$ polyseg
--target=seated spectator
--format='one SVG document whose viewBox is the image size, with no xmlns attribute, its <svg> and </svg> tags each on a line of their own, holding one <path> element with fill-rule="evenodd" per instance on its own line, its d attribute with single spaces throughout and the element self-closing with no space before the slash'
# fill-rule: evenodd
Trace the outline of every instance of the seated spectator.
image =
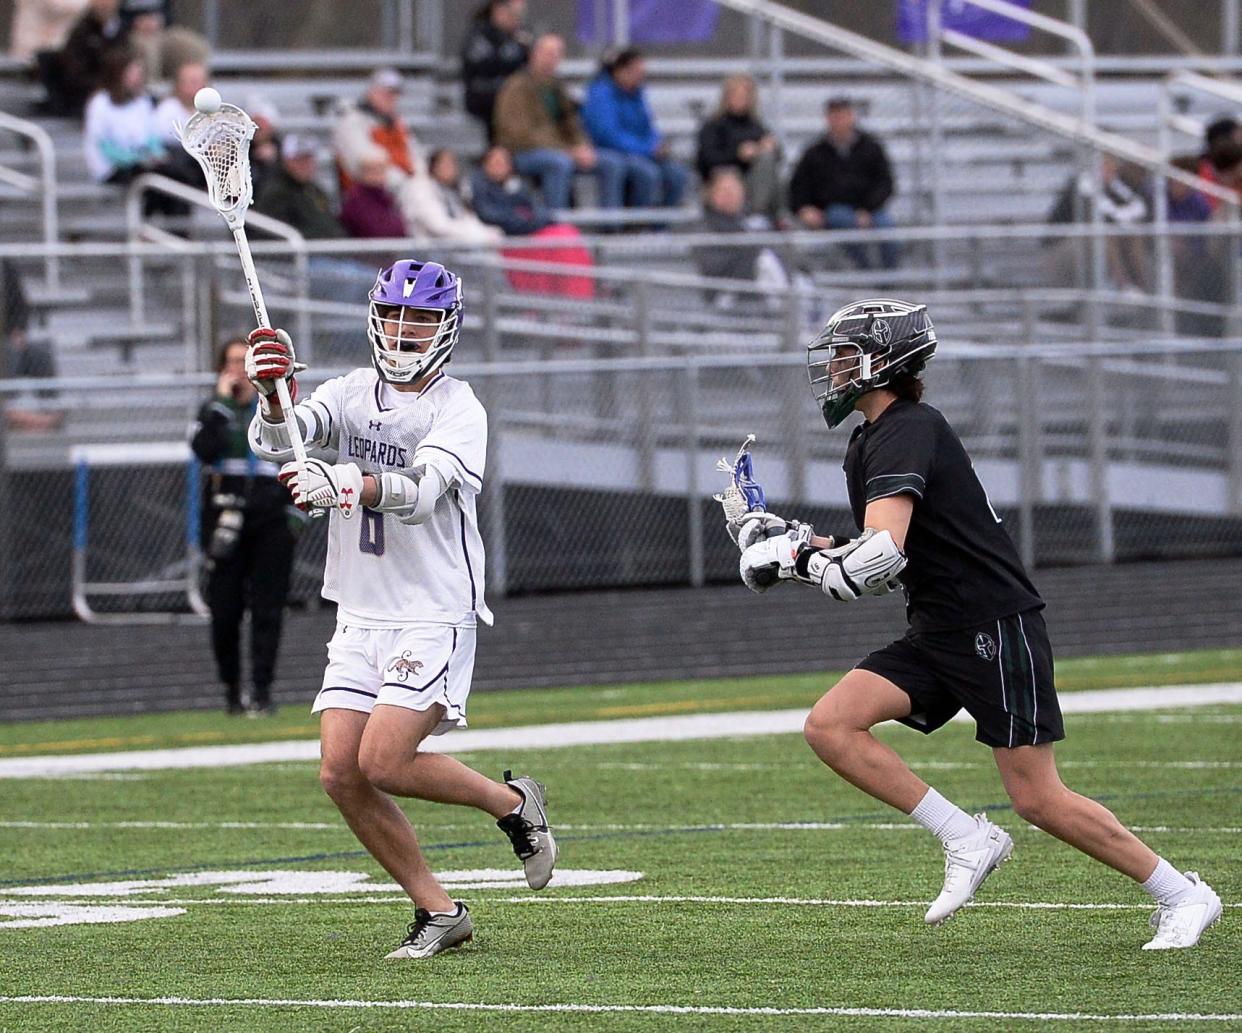
<svg viewBox="0 0 1242 1033">
<path fill-rule="evenodd" d="M 1147 199 L 1125 180 L 1118 159 L 1104 152 L 1099 159 L 1099 202 L 1101 219 L 1108 225 L 1131 226 L 1147 222 L 1150 214 Z M 1108 236 L 1105 251 L 1109 281 L 1114 288 L 1131 291 L 1151 289 L 1150 257 L 1145 241 L 1137 236 Z M 1051 224 L 1062 224 L 1091 221 L 1096 188 L 1092 175 L 1086 172 L 1069 178 L 1048 218 Z M 1060 284 L 1087 283 L 1089 242 L 1081 238 L 1064 238 L 1052 250 L 1050 275 Z"/>
<path fill-rule="evenodd" d="M 295 229 L 308 239 L 344 239 L 346 231 L 333 209 L 328 194 L 317 184 L 318 150 L 313 138 L 289 134 L 281 142 L 281 162 L 271 174 L 253 203 L 255 211 L 279 220 Z M 333 255 L 316 254 L 309 257 L 309 291 L 313 298 L 330 301 L 358 302 L 363 296 L 358 285 L 372 282 L 376 267 Z M 357 332 L 328 329 L 316 332 L 313 348 L 315 356 L 332 361 L 351 361 L 357 356 Z M 253 237 L 262 235 L 257 227 L 250 230 Z"/>
<path fill-rule="evenodd" d="M 527 0 L 488 0 L 478 11 L 462 49 L 461 56 L 465 109 L 483 123 L 489 143 L 493 142 L 493 115 L 497 95 L 505 79 L 526 65 L 530 48 L 530 36 L 522 27 Z"/>
<path fill-rule="evenodd" d="M 86 10 L 74 25 L 45 83 L 49 94 L 49 108 L 58 113 L 80 114 L 91 97 L 101 86 L 104 57 L 110 51 L 121 47 L 125 42 L 125 29 L 119 13 L 120 0 L 90 0 Z"/>
<path fill-rule="evenodd" d="M 439 149 L 431 154 L 428 163 L 429 175 L 412 179 L 407 195 L 410 200 L 407 217 L 413 231 L 428 237 L 475 243 L 495 243 L 503 237 L 503 232 L 495 226 L 486 225 L 475 213 L 463 192 L 457 156 L 451 149 Z"/>
<path fill-rule="evenodd" d="M 853 103 L 846 98 L 833 98 L 826 104 L 827 134 L 807 148 L 798 163 L 789 186 L 789 206 L 803 227 L 814 229 L 889 229 L 895 225 L 885 206 L 894 192 L 893 176 L 884 148 L 874 136 L 857 128 Z M 893 240 L 879 245 L 881 263 L 885 269 L 895 268 L 899 260 L 899 247 Z M 871 264 L 867 249 L 859 244 L 850 244 L 844 249 L 856 266 L 868 269 Z"/>
<path fill-rule="evenodd" d="M 656 129 L 645 89 L 645 58 L 637 48 L 626 48 L 611 58 L 589 85 L 581 118 L 599 155 L 605 158 L 614 154 L 625 170 L 625 196 L 622 200 L 635 207 L 674 207 L 681 204 L 688 178 L 686 168 L 670 157 L 667 142 Z M 610 198 L 601 198 L 601 207 L 616 207 L 616 202 Z"/>
<path fill-rule="evenodd" d="M 471 181 L 471 193 L 476 213 L 482 222 L 500 229 L 505 235 L 520 236 L 532 234 L 552 223 L 552 217 L 547 204 L 534 195 L 516 174 L 512 157 L 506 148 L 497 144 L 486 152 Z"/>
<path fill-rule="evenodd" d="M 535 40 L 528 65 L 505 81 L 498 95 L 493 119 L 495 142 L 512 154 L 518 173 L 535 180 L 546 204 L 555 210 L 569 209 L 573 173 L 590 172 L 598 178 L 600 207 L 620 207 L 623 201 L 625 165 L 616 154 L 600 155 L 588 140 L 575 104 L 557 75 L 566 50 L 562 38 L 548 33 Z"/>
<path fill-rule="evenodd" d="M 142 57 L 148 80 L 165 80 L 175 78 L 181 66 L 188 63 L 207 65 L 210 55 L 210 47 L 205 38 L 198 33 L 184 27 L 172 25 L 171 0 L 121 0 L 121 15 L 126 27 L 127 42 Z"/>
<path fill-rule="evenodd" d="M 356 238 L 398 238 L 407 236 L 406 226 L 399 207 L 387 185 L 390 161 L 385 151 L 375 144 L 369 155 L 364 158 L 358 170 L 360 175 L 342 199 L 340 220 L 347 234 Z"/>
<path fill-rule="evenodd" d="M 167 155 L 165 173 L 180 181 L 206 191 L 206 185 L 201 168 L 195 159 L 184 150 L 177 135 L 177 128 L 186 124 L 195 113 L 194 98 L 198 91 L 208 84 L 206 65 L 188 61 L 179 68 L 174 79 L 172 92 L 155 108 L 155 122 Z"/>
<path fill-rule="evenodd" d="M 203 64 L 191 62 L 181 66 L 173 80 L 172 92 L 156 106 L 155 117 L 160 138 L 171 148 L 180 146 L 176 130 L 179 125 L 184 125 L 196 113 L 194 98 L 197 92 L 208 85 L 207 67 Z"/>
<path fill-rule="evenodd" d="M 382 68 L 371 74 L 365 97 L 344 109 L 333 130 L 333 144 L 343 193 L 358 176 L 362 162 L 376 144 L 387 153 L 390 162 L 388 187 L 399 197 L 406 178 L 424 171 L 421 156 L 417 151 L 407 127 L 398 114 L 397 107 L 403 84 L 401 74 L 392 68 Z"/>
<path fill-rule="evenodd" d="M 708 182 L 715 170 L 722 167 L 735 169 L 744 177 L 748 210 L 765 215 L 776 225 L 782 214 L 779 148 L 776 139 L 758 117 L 756 83 L 750 75 L 739 74 L 728 77 L 723 85 L 720 105 L 715 115 L 704 123 L 699 132 L 697 151 L 697 169 L 704 183 Z"/>
<path fill-rule="evenodd" d="M 18 268 L 12 260 L 0 258 L 0 378 L 50 378 L 56 375 L 54 357 L 46 346 L 28 340 L 29 307 Z M 11 401 L 3 414 L 10 429 L 25 431 L 44 431 L 58 428 L 63 422 L 63 414 L 42 409 L 26 409 Z"/>
<path fill-rule="evenodd" d="M 59 50 L 63 45 L 75 23 L 85 9 L 87 0 L 15 0 L 9 51 L 12 59 L 27 65 L 35 62 L 37 54 Z"/>
<path fill-rule="evenodd" d="M 1210 182 L 1220 183 L 1218 166 L 1216 160 L 1220 147 L 1231 143 L 1242 144 L 1242 126 L 1234 118 L 1226 116 L 1216 119 L 1206 127 L 1204 137 L 1204 149 L 1197 163 L 1197 174 Z M 1215 212 L 1220 202 L 1218 198 L 1204 195 L 1212 211 Z"/>
<path fill-rule="evenodd" d="M 550 247 L 513 249 L 500 253 L 507 258 L 532 262 L 560 263 L 578 266 L 593 266 L 592 256 L 581 243 L 581 235 L 576 227 L 552 222 L 547 206 L 530 192 L 515 173 L 511 154 L 502 146 L 493 146 L 487 151 L 472 178 L 472 193 L 477 213 L 483 221 L 499 227 L 510 236 L 531 236 L 557 242 Z M 594 297 L 594 278 L 586 274 L 564 275 L 509 269 L 506 276 L 515 289 L 537 293 L 549 293 L 578 298 Z"/>
<path fill-rule="evenodd" d="M 111 50 L 105 57 L 102 86 L 91 99 L 85 111 L 84 144 L 88 168 L 96 182 L 126 184 L 141 172 L 159 169 L 166 155 L 155 120 L 155 109 L 152 99 L 145 91 L 146 83 L 142 62 L 130 50 Z"/>
<path fill-rule="evenodd" d="M 88 168 L 98 182 L 126 186 L 142 173 L 154 173 L 200 188 L 204 186 L 200 166 L 178 147 L 174 150 L 164 145 L 157 124 L 154 103 L 147 92 L 142 62 L 127 47 L 109 51 L 105 57 L 102 88 L 90 99 L 85 112 L 84 144 Z M 144 196 L 144 214 L 189 215 L 188 203 L 156 191 L 147 191 Z"/>
<path fill-rule="evenodd" d="M 755 281 L 761 287 L 782 290 L 790 288 L 791 279 L 784 265 L 772 249 L 739 242 L 722 246 L 717 244 L 694 247 L 692 253 L 699 275 L 705 277 Z M 705 188 L 703 218 L 688 229 L 694 232 L 720 234 L 739 234 L 772 228 L 763 216 L 748 216 L 746 212 L 744 182 L 735 168 L 723 166 L 715 169 Z M 782 303 L 780 298 L 766 298 L 757 294 L 711 291 L 708 300 L 720 308 L 729 309 L 742 304 L 765 304 L 775 309 Z"/>
<path fill-rule="evenodd" d="M 253 95 L 247 99 L 244 108 L 256 124 L 256 132 L 251 140 L 249 154 L 252 178 L 253 191 L 256 196 L 269 177 L 280 167 L 280 136 L 278 128 L 279 114 L 274 104 L 259 95 Z"/>
<path fill-rule="evenodd" d="M 254 201 L 255 210 L 289 225 L 308 239 L 336 239 L 345 237 L 345 231 L 333 210 L 327 194 L 315 181 L 317 166 L 317 149 L 313 138 L 291 135 L 284 137 L 281 148 L 281 167 L 274 172 Z"/>
</svg>

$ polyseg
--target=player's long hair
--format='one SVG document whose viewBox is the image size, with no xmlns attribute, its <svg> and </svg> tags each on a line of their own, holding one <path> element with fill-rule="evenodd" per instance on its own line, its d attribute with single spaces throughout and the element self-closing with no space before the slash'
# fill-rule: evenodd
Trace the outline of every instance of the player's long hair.
<svg viewBox="0 0 1242 1033">
<path fill-rule="evenodd" d="M 918 376 L 907 374 L 900 374 L 884 387 L 885 389 L 892 392 L 900 399 L 916 403 L 922 400 L 925 388 L 923 380 Z"/>
</svg>

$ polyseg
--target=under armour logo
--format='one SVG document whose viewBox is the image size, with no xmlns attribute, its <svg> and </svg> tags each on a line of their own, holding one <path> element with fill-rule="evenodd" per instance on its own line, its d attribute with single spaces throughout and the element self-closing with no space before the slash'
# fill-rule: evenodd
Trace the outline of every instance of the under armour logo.
<svg viewBox="0 0 1242 1033">
<path fill-rule="evenodd" d="M 382 427 L 382 421 L 368 421 L 368 426 L 370 430 L 377 431 Z"/>
<path fill-rule="evenodd" d="M 876 344 L 882 347 L 886 346 L 890 343 L 892 335 L 891 327 L 888 322 L 882 319 L 875 319 L 871 328 L 871 334 Z"/>
<path fill-rule="evenodd" d="M 995 641 L 988 635 L 984 633 L 980 633 L 975 636 L 974 647 L 978 656 L 986 661 L 990 662 L 994 660 L 997 654 L 997 649 Z"/>
</svg>

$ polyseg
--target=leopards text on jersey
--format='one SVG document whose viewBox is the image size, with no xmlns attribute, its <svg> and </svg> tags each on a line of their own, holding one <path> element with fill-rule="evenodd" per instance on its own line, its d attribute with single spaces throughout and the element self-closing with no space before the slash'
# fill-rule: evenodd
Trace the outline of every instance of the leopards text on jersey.
<svg viewBox="0 0 1242 1033">
<path fill-rule="evenodd" d="M 439 372 L 419 393 L 400 392 L 383 382 L 373 369 L 361 369 L 326 382 L 295 409 L 306 430 L 308 451 L 331 462 L 354 463 L 365 473 L 406 473 L 433 466 L 448 486 L 427 521 L 419 524 L 402 524 L 394 515 L 363 508 L 347 520 L 331 510 L 322 596 L 338 603 L 338 622 L 359 627 L 401 627 L 417 621 L 472 625 L 476 617 L 491 625 L 493 617 L 484 600 L 484 549 L 477 522 L 476 499 L 482 487 L 487 439 L 487 414 L 468 384 Z M 258 416 L 251 427 L 251 440 L 257 443 L 263 430 Z"/>
<path fill-rule="evenodd" d="M 867 503 L 900 494 L 913 496 L 914 510 L 904 547 L 909 563 L 900 576 L 907 593 L 907 614 L 913 632 L 961 629 L 1044 605 L 1024 570 L 1013 543 L 994 512 L 961 441 L 940 412 L 927 404 L 896 400 L 873 422 L 864 422 L 854 430 L 843 463 L 854 520 L 862 530 Z"/>
</svg>

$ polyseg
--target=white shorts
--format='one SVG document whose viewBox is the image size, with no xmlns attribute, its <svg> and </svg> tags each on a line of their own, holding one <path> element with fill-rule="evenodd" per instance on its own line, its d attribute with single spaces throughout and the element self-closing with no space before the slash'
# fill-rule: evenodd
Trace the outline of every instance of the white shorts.
<svg viewBox="0 0 1242 1033">
<path fill-rule="evenodd" d="M 421 712 L 437 704 L 444 707 L 445 717 L 431 734 L 441 734 L 466 725 L 466 705 L 472 682 L 476 639 L 476 627 L 421 623 L 397 629 L 363 628 L 339 624 L 328 646 L 328 661 L 321 689 L 312 708 L 312 714 L 328 709 L 344 709 L 370 713 L 377 704 L 394 705 Z"/>
</svg>

